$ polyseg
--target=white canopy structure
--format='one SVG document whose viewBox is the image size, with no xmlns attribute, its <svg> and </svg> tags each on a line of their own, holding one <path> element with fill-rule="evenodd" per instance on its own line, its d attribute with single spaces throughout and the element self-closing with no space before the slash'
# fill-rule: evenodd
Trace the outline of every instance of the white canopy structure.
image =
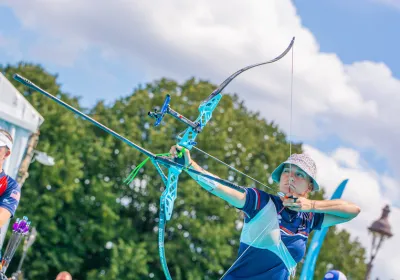
<svg viewBox="0 0 400 280">
<path fill-rule="evenodd" d="M 14 178 L 17 176 L 19 167 L 25 153 L 30 135 L 37 132 L 44 119 L 37 111 L 11 83 L 4 75 L 0 73 L 0 128 L 5 129 L 11 134 L 14 140 L 13 149 L 12 153 L 5 163 L 4 170 L 10 176 Z"/>
<path fill-rule="evenodd" d="M 11 176 L 12 178 L 17 179 L 18 172 L 28 147 L 28 141 L 31 135 L 38 132 L 40 125 L 43 123 L 44 119 L 35 109 L 1 72 L 0 74 L 0 128 L 7 130 L 12 136 L 14 140 L 12 154 L 5 162 L 3 168 L 7 175 Z M 2 248 L 9 223 L 7 223 L 0 229 L 0 249 Z"/>
</svg>

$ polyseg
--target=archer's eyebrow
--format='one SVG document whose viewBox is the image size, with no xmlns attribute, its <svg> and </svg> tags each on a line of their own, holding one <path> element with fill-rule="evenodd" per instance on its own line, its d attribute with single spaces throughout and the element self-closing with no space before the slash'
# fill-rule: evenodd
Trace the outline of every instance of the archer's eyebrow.
<svg viewBox="0 0 400 280">
<path fill-rule="evenodd" d="M 294 170 L 296 172 L 305 173 L 303 174 L 308 175 L 305 171 L 298 167 L 293 165 L 292 166 L 286 165 L 285 165 L 283 169 L 287 169 Z"/>
<path fill-rule="evenodd" d="M 294 165 L 286 164 L 285 163 L 284 168 L 287 168 L 293 170 L 302 170 L 298 167 Z"/>
</svg>

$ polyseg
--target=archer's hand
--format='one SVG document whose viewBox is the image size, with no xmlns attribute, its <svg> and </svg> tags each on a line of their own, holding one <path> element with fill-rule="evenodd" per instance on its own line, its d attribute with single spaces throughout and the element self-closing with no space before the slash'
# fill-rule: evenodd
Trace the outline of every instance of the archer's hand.
<svg viewBox="0 0 400 280">
<path fill-rule="evenodd" d="M 313 208 L 313 205 L 314 201 L 308 199 L 303 197 L 296 198 L 294 197 L 284 197 L 283 200 L 283 205 L 291 210 L 299 212 L 311 212 Z"/>
<path fill-rule="evenodd" d="M 191 157 L 190 152 L 188 149 L 184 149 L 184 148 L 178 145 L 175 145 L 171 147 L 169 152 L 170 152 L 172 158 L 177 158 L 179 153 L 183 150 L 182 155 L 185 159 L 185 166 L 188 166 L 191 162 L 192 161 Z"/>
</svg>

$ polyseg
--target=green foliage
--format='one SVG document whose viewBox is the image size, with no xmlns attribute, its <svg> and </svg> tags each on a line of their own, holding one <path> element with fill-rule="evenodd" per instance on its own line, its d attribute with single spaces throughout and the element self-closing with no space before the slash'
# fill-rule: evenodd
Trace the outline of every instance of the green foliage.
<svg viewBox="0 0 400 280">
<path fill-rule="evenodd" d="M 55 157 L 56 165 L 50 168 L 33 162 L 30 168 L 30 176 L 23 187 L 21 203 L 16 216 L 27 215 L 39 232 L 37 240 L 28 255 L 24 268 L 27 279 L 53 279 L 60 270 L 69 270 L 76 279 L 164 279 L 158 257 L 157 234 L 159 198 L 164 187 L 154 167 L 150 164 L 143 166 L 135 180 L 129 185 L 123 185 L 124 179 L 145 157 L 131 147 L 78 117 L 52 101 L 14 82 L 15 86 L 45 118 L 37 149 Z M 238 211 L 221 200 L 209 194 L 183 173 L 180 178 L 177 198 L 172 219 L 167 223 L 165 244 L 168 263 L 173 279 L 217 279 L 232 263 L 236 257 L 240 232 L 235 226 L 242 218 Z M 146 115 L 149 110 L 162 104 L 167 93 L 172 96 L 171 107 L 193 120 L 198 116 L 198 104 L 216 87 L 208 82 L 191 79 L 180 85 L 174 81 L 163 79 L 138 87 L 128 96 L 117 100 L 110 106 L 101 101 L 88 111 L 79 106 L 79 99 L 63 92 L 57 82 L 57 76 L 47 73 L 40 65 L 22 64 L 1 69 L 11 81 L 14 73 L 23 75 L 44 89 L 79 109 L 85 111 L 95 119 L 139 145 L 155 153 L 166 153 L 175 142 L 174 137 L 184 129 L 184 125 L 167 116 L 162 126 L 153 128 L 153 120 Z M 245 107 L 242 101 L 235 95 L 225 95 L 207 127 L 197 138 L 199 148 L 257 179 L 267 182 L 274 167 L 287 158 L 290 149 L 285 136 L 274 123 L 270 123 Z M 253 182 L 194 150 L 191 155 L 199 164 L 218 176 L 232 180 L 244 186 L 256 186 Z M 346 234 L 332 231 L 332 235 L 339 242 L 346 241 Z M 292 146 L 293 152 L 301 152 L 301 143 Z M 328 261 L 340 266 L 340 260 L 326 257 Z M 275 192 L 277 188 L 267 189 L 257 186 L 267 192 Z M 8 270 L 14 272 L 16 261 Z M 349 243 L 346 249 L 356 245 Z M 355 261 L 350 261 L 348 265 L 353 266 Z M 339 246 L 334 241 L 332 246 Z"/>
</svg>

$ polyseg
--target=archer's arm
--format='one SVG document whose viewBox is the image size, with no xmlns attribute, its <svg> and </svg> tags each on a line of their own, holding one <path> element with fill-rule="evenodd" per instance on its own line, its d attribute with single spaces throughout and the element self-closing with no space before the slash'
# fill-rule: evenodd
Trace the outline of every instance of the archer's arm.
<svg viewBox="0 0 400 280">
<path fill-rule="evenodd" d="M 221 198 L 229 203 L 233 206 L 238 208 L 242 208 L 245 204 L 246 198 L 246 193 L 239 192 L 239 191 L 229 187 L 223 185 L 211 180 L 189 172 L 188 173 L 198 184 L 209 192 Z M 219 178 L 218 176 L 207 171 L 202 168 L 195 162 L 191 160 L 190 168 L 208 175 Z"/>
<path fill-rule="evenodd" d="M 10 218 L 11 217 L 11 213 L 6 209 L 2 207 L 0 207 L 0 227 L 2 227 Z"/>
<path fill-rule="evenodd" d="M 317 200 L 313 201 L 314 205 L 312 212 L 319 213 L 324 213 L 324 219 L 321 227 L 329 227 L 338 224 L 342 223 L 347 222 L 355 218 L 361 211 L 360 207 L 353 203 L 340 199 L 336 199 L 332 200 Z"/>
<path fill-rule="evenodd" d="M 246 194 L 232 188 L 223 185 L 210 179 L 194 174 L 190 172 L 187 172 L 198 184 L 209 192 L 221 198 L 226 201 L 233 206 L 238 208 L 242 208 L 245 204 L 246 200 Z M 170 150 L 171 157 L 177 157 L 179 151 L 183 151 L 183 155 L 185 159 L 185 166 L 189 166 L 189 168 L 217 178 L 219 177 L 207 171 L 202 168 L 195 162 L 191 158 L 190 151 L 186 149 L 182 150 L 183 148 L 177 145 L 173 145 Z"/>
<path fill-rule="evenodd" d="M 304 197 L 298 197 L 295 202 L 293 198 L 284 197 L 283 201 L 283 205 L 291 210 L 305 212 L 323 213 L 324 215 L 323 221 L 321 227 L 329 227 L 338 224 L 342 223 L 347 222 L 353 219 L 359 214 L 361 210 L 359 206 L 355 204 L 341 199 L 325 200 L 311 200 Z"/>
</svg>

